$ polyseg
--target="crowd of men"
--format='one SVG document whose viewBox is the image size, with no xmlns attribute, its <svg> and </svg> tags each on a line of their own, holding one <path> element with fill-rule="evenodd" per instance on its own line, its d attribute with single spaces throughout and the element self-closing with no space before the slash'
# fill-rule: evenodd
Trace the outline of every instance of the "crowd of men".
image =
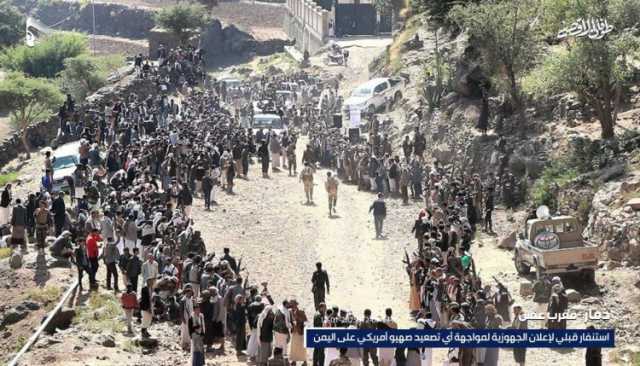
<svg viewBox="0 0 640 366">
<path fill-rule="evenodd" d="M 419 129 L 406 139 L 400 152 L 394 151 L 377 118 L 370 118 L 368 142 L 358 136 L 344 136 L 333 125 L 333 112 L 341 108 L 335 85 L 322 85 L 304 73 L 263 77 L 233 90 L 222 80 L 204 80 L 201 52 L 191 46 L 168 51 L 161 47 L 157 62 L 135 60 L 138 77 L 152 79 L 158 87 L 154 96 L 131 94 L 108 102 L 101 111 L 81 111 L 69 96 L 59 113 L 61 132 L 81 138 L 75 172 L 64 179 L 69 195 L 54 187 L 63 183 L 53 181 L 53 155 L 46 154 L 40 191 L 15 199 L 8 184 L 0 197 L 0 225 L 10 224 L 10 245 L 26 250 L 28 238 L 33 237 L 41 256 L 48 246 L 50 255 L 61 262 L 70 261 L 77 270 L 80 292 L 87 276 L 89 291 L 98 288 L 98 268 L 105 264 L 104 288 L 119 293 L 129 333 L 134 333 L 134 317 L 139 316 L 141 337 L 151 337 L 153 322 L 172 321 L 180 324 L 180 345 L 191 352 L 194 365 L 204 365 L 206 352 L 224 351 L 226 337 L 232 337 L 236 352 L 242 352 L 259 365 L 307 363 L 303 334 L 305 326 L 374 329 L 398 328 L 390 308 L 378 319 L 367 309 L 360 318 L 343 308 L 326 306 L 324 294 L 330 292 L 329 277 L 319 262 L 312 279 L 315 313 L 310 320 L 294 298 L 274 302 L 266 282 L 257 287 L 246 282 L 241 264 L 225 247 L 223 256 L 208 253 L 202 234 L 193 227 L 192 209 L 195 199 L 202 198 L 205 210 L 215 206 L 219 189 L 232 194 L 237 177 L 247 179 L 253 156 L 258 158 L 264 178 L 286 164 L 290 175 L 298 175 L 296 161 L 301 161 L 300 176 L 308 202 L 313 202 L 313 173 L 320 164 L 335 169 L 342 181 L 357 184 L 359 189 L 376 192 L 378 198 L 372 205 L 377 238 L 384 238 L 383 221 L 387 214 L 384 198 L 397 195 L 407 204 L 411 198 L 425 203 L 411 230 L 417 241 L 417 251 L 406 259 L 411 288 L 409 304 L 419 328 L 526 328 L 528 323 L 518 320 L 522 307 L 515 305 L 504 285 L 482 286 L 469 253 L 478 224 L 491 233 L 496 179 L 481 181 L 479 175 L 455 179 L 436 164 L 428 168 L 423 158 L 427 140 Z M 313 366 L 365 365 L 431 365 L 431 349 L 318 349 L 312 354 Z M 449 359 L 463 365 L 500 365 L 499 349 L 451 349 Z M 241 122 L 256 113 L 254 101 L 263 109 L 275 111 L 289 127 L 288 131 L 254 131 Z M 540 291 L 553 290 L 537 299 L 542 303 L 550 299 L 550 312 L 561 312 L 567 309 L 561 281 L 554 278 L 551 285 L 541 282 Z M 338 181 L 330 172 L 324 185 L 329 197 L 329 216 L 336 212 Z M 310 142 L 301 157 L 296 156 L 297 131 L 307 131 Z M 295 102 L 278 101 L 278 89 L 293 91 Z M 516 363 L 524 364 L 526 350 L 513 350 Z M 168 91 L 181 90 L 181 100 L 168 98 Z"/>
</svg>

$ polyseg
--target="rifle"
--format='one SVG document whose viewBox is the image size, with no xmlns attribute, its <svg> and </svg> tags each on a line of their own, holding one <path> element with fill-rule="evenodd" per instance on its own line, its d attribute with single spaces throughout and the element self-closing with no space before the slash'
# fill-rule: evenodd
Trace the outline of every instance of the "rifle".
<svg viewBox="0 0 640 366">
<path fill-rule="evenodd" d="M 406 268 L 407 273 L 410 274 L 410 264 L 411 264 L 407 250 L 406 249 L 404 250 L 405 256 L 405 260 L 404 258 L 403 263 L 405 263 L 407 267 Z"/>
<path fill-rule="evenodd" d="M 243 258 L 242 254 L 238 262 L 236 267 L 237 269 L 237 274 L 238 274 L 243 270 L 241 266 Z"/>
<path fill-rule="evenodd" d="M 508 289 L 494 276 L 492 276 L 493 280 L 497 283 L 497 285 L 500 290 L 504 290 L 505 292 L 509 293 Z"/>
</svg>

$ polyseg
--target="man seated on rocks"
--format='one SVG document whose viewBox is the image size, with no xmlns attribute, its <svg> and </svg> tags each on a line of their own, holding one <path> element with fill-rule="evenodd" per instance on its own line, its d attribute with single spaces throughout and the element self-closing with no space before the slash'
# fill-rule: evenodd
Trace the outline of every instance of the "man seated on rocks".
<svg viewBox="0 0 640 366">
<path fill-rule="evenodd" d="M 58 261 L 63 262 L 70 264 L 69 258 L 73 255 L 73 246 L 71 242 L 71 231 L 64 231 L 56 238 L 50 248 L 50 253 L 52 257 Z"/>
</svg>

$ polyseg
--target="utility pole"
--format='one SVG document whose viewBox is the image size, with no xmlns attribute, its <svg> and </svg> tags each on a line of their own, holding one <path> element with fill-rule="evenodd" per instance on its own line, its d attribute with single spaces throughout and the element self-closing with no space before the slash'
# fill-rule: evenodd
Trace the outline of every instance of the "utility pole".
<svg viewBox="0 0 640 366">
<path fill-rule="evenodd" d="M 96 31 L 95 12 L 95 4 L 94 0 L 91 0 L 92 12 L 92 29 L 93 27 L 92 34 L 92 48 L 93 54 L 95 57 L 96 51 L 95 37 Z"/>
</svg>

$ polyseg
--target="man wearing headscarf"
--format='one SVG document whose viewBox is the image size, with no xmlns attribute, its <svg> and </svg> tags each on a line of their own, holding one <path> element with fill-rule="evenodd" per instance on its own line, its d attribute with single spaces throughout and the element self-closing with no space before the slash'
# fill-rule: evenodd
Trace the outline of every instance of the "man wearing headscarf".
<svg viewBox="0 0 640 366">
<path fill-rule="evenodd" d="M 181 322 L 181 345 L 183 350 L 189 350 L 191 343 L 191 339 L 189 327 L 189 322 L 194 312 L 194 304 L 193 293 L 192 288 L 190 284 L 186 284 L 183 290 L 183 294 L 180 303 L 181 312 L 180 316 Z"/>
<path fill-rule="evenodd" d="M 271 356 L 272 348 L 274 325 L 274 317 L 273 306 L 267 304 L 259 317 L 257 323 L 258 338 L 260 343 L 257 360 L 257 364 L 260 366 L 266 366 L 269 358 Z"/>
<path fill-rule="evenodd" d="M 293 299 L 289 301 L 292 324 L 290 349 L 289 354 L 289 361 L 293 366 L 297 362 L 306 363 L 307 356 L 304 346 L 304 332 L 305 324 L 308 320 L 304 310 L 299 308 L 297 300 Z"/>
<path fill-rule="evenodd" d="M 258 356 L 259 344 L 257 325 L 259 317 L 266 305 L 262 301 L 262 299 L 260 295 L 254 297 L 252 302 L 247 306 L 247 314 L 250 331 L 250 335 L 249 340 L 247 347 L 247 354 L 253 361 Z"/>
</svg>

